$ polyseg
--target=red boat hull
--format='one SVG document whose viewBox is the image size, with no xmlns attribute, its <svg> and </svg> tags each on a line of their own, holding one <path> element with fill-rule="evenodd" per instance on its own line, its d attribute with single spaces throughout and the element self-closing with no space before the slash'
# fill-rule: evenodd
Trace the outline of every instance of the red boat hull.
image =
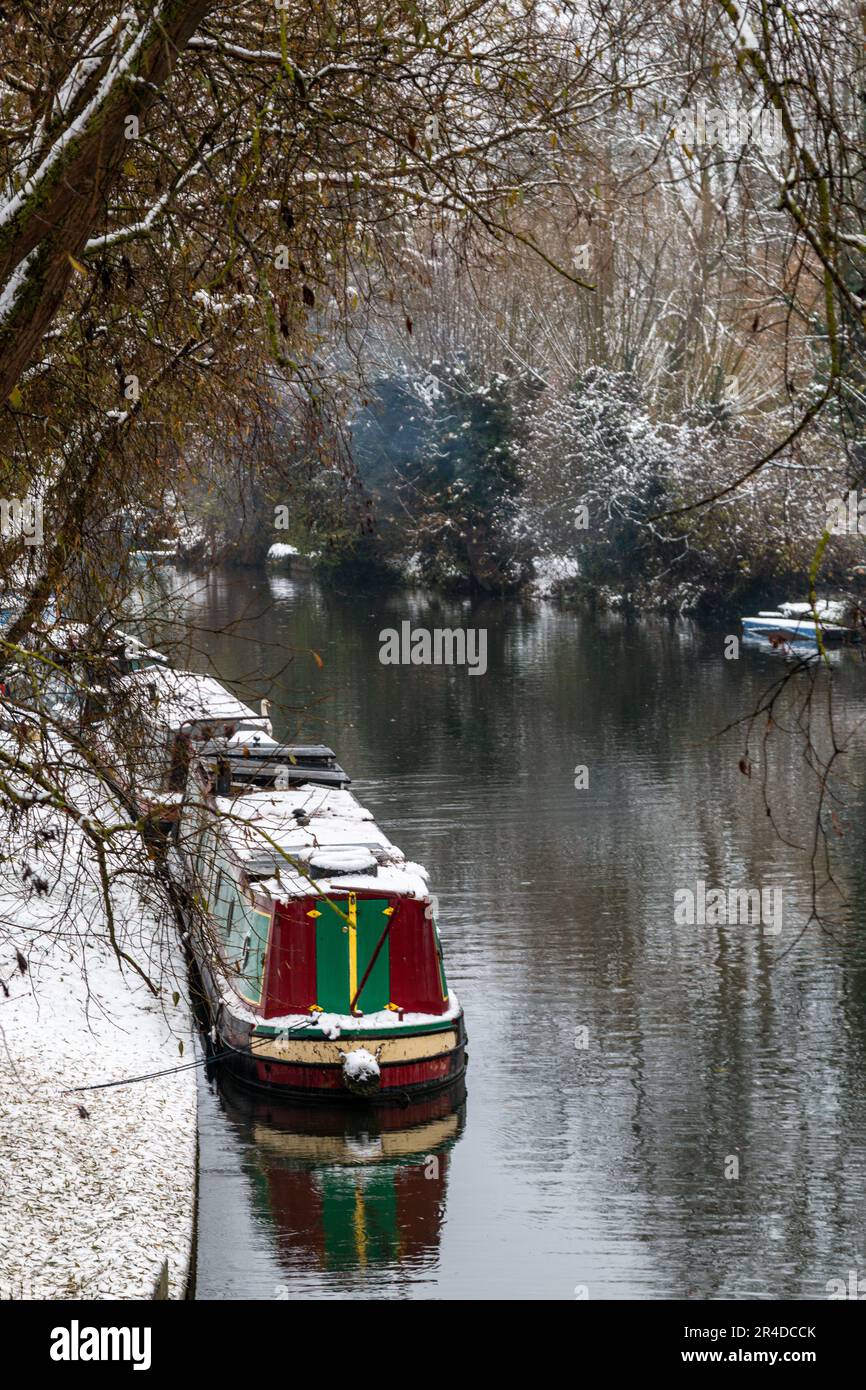
<svg viewBox="0 0 866 1390">
<path fill-rule="evenodd" d="M 444 1054 L 407 1063 L 381 1066 L 381 1084 L 373 1095 L 359 1096 L 346 1089 L 341 1066 L 281 1061 L 256 1057 L 250 1048 L 229 1047 L 221 1037 L 219 1043 L 226 1069 L 244 1084 L 292 1099 L 324 1100 L 329 1103 L 344 1102 L 351 1104 L 404 1104 L 416 1097 L 430 1094 L 452 1085 L 464 1076 L 467 1060 L 461 1018 L 460 1039 L 456 1047 Z M 362 1039 L 366 1046 L 375 1047 L 375 1039 Z"/>
</svg>

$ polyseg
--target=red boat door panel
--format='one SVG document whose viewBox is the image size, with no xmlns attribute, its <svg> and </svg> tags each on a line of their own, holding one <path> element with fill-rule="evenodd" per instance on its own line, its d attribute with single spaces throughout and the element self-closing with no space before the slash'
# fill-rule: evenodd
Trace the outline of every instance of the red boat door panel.
<svg viewBox="0 0 866 1390">
<path fill-rule="evenodd" d="M 315 906 L 314 899 L 301 899 L 276 906 L 266 964 L 263 1013 L 265 1018 L 294 1013 L 307 1013 L 316 1002 L 316 923 L 319 918 L 308 915 Z"/>
<path fill-rule="evenodd" d="M 394 922 L 390 936 L 390 963 L 391 1001 L 405 1011 L 438 1014 L 445 1012 L 447 1005 L 447 992 L 443 985 L 435 930 L 432 918 L 425 916 L 425 902 L 408 898 L 395 909 Z"/>
</svg>

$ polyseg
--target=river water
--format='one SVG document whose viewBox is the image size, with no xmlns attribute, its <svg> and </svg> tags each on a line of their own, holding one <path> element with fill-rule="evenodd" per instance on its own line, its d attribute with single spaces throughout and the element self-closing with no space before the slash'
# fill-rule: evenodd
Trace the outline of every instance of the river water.
<svg viewBox="0 0 866 1390">
<path fill-rule="evenodd" d="M 465 1106 L 404 1116 L 403 1126 L 278 1111 L 202 1076 L 198 1298 L 382 1297 L 547 1299 L 825 1297 L 828 1281 L 866 1272 L 866 933 L 863 918 L 864 742 L 857 731 L 831 835 L 840 895 L 830 905 L 832 928 L 802 930 L 811 902 L 809 853 L 777 835 L 808 843 L 814 782 L 782 713 L 764 750 L 763 719 L 750 744 L 751 778 L 739 769 L 745 733 L 719 735 L 789 669 L 776 654 L 750 651 L 725 659 L 725 631 L 586 615 L 545 603 L 489 602 L 476 606 L 413 593 L 337 593 L 313 582 L 250 572 L 167 582 L 187 585 L 175 661 L 215 671 L 243 697 L 271 695 L 277 734 L 329 742 L 354 778 L 353 790 L 407 854 L 427 865 L 438 900 L 448 976 L 467 1012 L 470 1060 Z M 429 629 L 469 624 L 488 631 L 488 672 L 380 664 L 379 631 L 407 620 Z M 709 887 L 766 888 L 782 915 L 762 924 L 677 925 L 674 896 L 701 880 Z M 866 666 L 844 658 L 833 674 L 837 715 L 843 724 L 866 719 Z M 810 678 L 797 674 L 787 689 L 801 699 Z M 823 700 L 828 682 L 819 674 L 814 699 Z"/>
</svg>

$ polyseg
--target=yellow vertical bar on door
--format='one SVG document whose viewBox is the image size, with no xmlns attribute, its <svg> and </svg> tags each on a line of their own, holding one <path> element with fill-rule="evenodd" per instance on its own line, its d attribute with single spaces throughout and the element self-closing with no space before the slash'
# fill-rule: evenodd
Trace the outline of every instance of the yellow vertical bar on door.
<svg viewBox="0 0 866 1390">
<path fill-rule="evenodd" d="M 348 897 L 348 941 L 349 963 L 349 1001 L 353 1000 L 357 991 L 358 981 L 357 923 L 357 901 L 356 894 L 350 893 Z"/>
</svg>

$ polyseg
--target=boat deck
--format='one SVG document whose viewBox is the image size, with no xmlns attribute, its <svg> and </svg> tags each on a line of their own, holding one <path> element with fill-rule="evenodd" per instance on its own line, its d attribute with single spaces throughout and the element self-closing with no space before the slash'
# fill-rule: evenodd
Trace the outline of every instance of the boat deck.
<svg viewBox="0 0 866 1390">
<path fill-rule="evenodd" d="M 221 833 L 249 878 L 275 901 L 309 894 L 312 880 L 318 892 L 378 891 L 422 898 L 427 896 L 427 874 L 421 866 L 407 861 L 401 850 L 390 842 L 369 813 L 348 790 L 308 786 L 283 790 L 237 790 L 233 795 L 215 797 L 215 807 L 220 817 Z"/>
</svg>

